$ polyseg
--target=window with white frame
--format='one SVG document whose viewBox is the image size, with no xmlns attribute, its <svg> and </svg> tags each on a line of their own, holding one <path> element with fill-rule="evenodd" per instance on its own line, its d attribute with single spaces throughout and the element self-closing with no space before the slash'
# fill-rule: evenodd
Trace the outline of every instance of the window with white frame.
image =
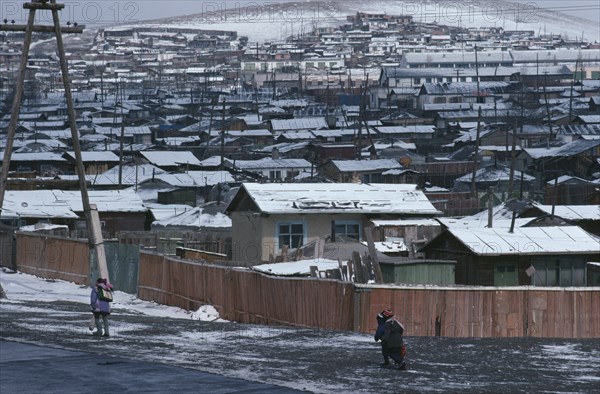
<svg viewBox="0 0 600 394">
<path fill-rule="evenodd" d="M 304 232 L 305 228 L 304 223 L 299 221 L 300 222 L 281 222 L 277 224 L 278 246 L 278 250 L 280 250 L 286 245 L 290 248 L 297 248 L 304 244 Z"/>
</svg>

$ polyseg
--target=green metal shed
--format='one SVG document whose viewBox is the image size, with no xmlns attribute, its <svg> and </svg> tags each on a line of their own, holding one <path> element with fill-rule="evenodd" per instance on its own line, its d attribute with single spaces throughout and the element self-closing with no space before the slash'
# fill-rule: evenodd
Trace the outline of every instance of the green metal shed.
<svg viewBox="0 0 600 394">
<path fill-rule="evenodd" d="M 417 284 L 440 285 L 455 285 L 455 269 L 456 261 L 452 260 L 410 259 L 400 260 L 380 262 L 380 266 L 384 283 L 403 284 Z"/>
</svg>

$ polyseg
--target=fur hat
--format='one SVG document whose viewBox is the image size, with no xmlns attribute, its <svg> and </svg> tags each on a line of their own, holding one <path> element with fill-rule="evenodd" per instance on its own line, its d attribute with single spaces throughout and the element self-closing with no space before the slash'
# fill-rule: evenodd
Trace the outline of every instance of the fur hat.
<svg viewBox="0 0 600 394">
<path fill-rule="evenodd" d="M 394 316 L 394 314 L 392 310 L 390 309 L 386 309 L 381 313 L 384 318 L 388 319 Z"/>
</svg>

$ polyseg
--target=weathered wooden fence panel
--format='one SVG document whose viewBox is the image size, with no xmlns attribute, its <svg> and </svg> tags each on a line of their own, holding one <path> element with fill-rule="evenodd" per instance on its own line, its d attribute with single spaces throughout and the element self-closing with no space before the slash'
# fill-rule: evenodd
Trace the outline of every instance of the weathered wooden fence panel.
<svg viewBox="0 0 600 394">
<path fill-rule="evenodd" d="M 206 265 L 150 253 L 142 252 L 140 261 L 138 294 L 140 298 L 193 310 L 204 304 L 209 304 L 215 307 L 225 319 L 246 323 L 291 325 L 343 330 L 352 330 L 353 284 L 332 280 L 307 280 L 300 278 L 283 278 L 273 277 L 243 269 Z"/>
<path fill-rule="evenodd" d="M 22 233 L 16 232 L 17 244 L 16 263 L 20 271 L 42 277 L 70 281 L 79 284 L 89 284 L 90 278 L 89 248 L 87 242 L 83 240 L 71 240 L 53 236 Z"/>
<path fill-rule="evenodd" d="M 372 332 L 376 329 L 375 314 L 386 308 L 392 308 L 407 329 L 407 335 L 420 336 L 479 337 L 500 337 L 581 338 L 600 338 L 600 315 L 594 311 L 600 303 L 600 288 L 550 288 L 546 289 L 514 288 L 507 289 L 486 287 L 467 289 L 444 288 L 434 289 L 418 289 L 394 287 L 371 286 L 370 291 L 364 291 L 360 293 L 363 298 L 360 304 L 359 327 L 361 332 Z"/>
</svg>

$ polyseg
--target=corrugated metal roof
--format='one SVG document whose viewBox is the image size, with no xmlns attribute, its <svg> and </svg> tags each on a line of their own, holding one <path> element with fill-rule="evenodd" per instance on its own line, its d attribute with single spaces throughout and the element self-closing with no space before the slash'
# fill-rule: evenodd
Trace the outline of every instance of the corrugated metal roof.
<svg viewBox="0 0 600 394">
<path fill-rule="evenodd" d="M 572 124 L 570 125 L 564 125 L 560 126 L 557 133 L 561 135 L 600 135 L 600 124 Z M 600 122 L 600 115 L 596 115 L 597 121 Z M 584 118 L 581 115 L 580 118 Z"/>
<path fill-rule="evenodd" d="M 507 255 L 571 254 L 576 253 L 586 254 L 593 253 L 599 253 L 600 238 L 593 236 L 577 226 L 564 226 L 560 227 L 515 227 L 513 233 L 509 233 L 506 229 L 488 228 L 479 228 L 475 230 L 453 227 L 448 228 L 449 232 L 475 254 L 488 256 Z"/>
<path fill-rule="evenodd" d="M 310 130 L 315 129 L 328 128 L 326 121 L 323 117 L 318 117 L 314 118 L 308 118 L 286 119 L 272 119 L 271 123 L 273 131 L 300 130 Z"/>
</svg>

